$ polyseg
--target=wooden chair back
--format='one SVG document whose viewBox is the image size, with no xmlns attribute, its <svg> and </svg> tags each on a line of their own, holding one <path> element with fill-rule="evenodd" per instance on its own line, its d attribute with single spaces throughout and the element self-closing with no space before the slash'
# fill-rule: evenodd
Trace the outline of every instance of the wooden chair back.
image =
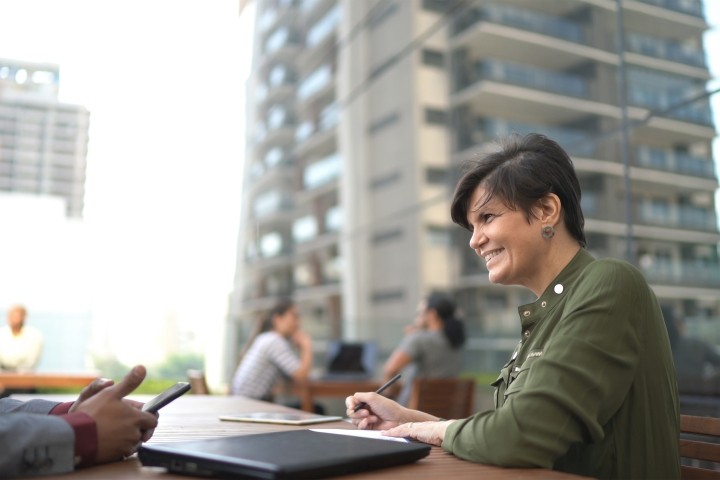
<svg viewBox="0 0 720 480">
<path fill-rule="evenodd" d="M 444 419 L 456 419 L 468 417 L 473 413 L 475 390 L 475 383 L 474 379 L 450 378 L 440 379 L 415 379 L 408 407 L 426 412 Z"/>
<path fill-rule="evenodd" d="M 681 471 L 681 480 L 687 480 L 705 479 L 710 480 L 720 480 L 720 442 L 720 418 L 681 415 L 680 422 L 681 437 L 680 442 L 680 450 L 682 462 Z"/>
<path fill-rule="evenodd" d="M 191 394 L 205 395 L 211 394 L 210 393 L 206 380 L 204 372 L 200 370 L 191 370 L 193 369 L 187 371 L 188 380 L 191 386 Z"/>
</svg>

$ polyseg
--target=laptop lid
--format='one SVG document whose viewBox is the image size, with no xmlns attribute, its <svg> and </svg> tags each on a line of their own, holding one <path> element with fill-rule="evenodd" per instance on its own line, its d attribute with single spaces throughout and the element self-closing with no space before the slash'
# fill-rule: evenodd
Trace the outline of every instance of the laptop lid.
<svg viewBox="0 0 720 480">
<path fill-rule="evenodd" d="M 333 340 L 328 343 L 326 363 L 326 377 L 353 377 L 369 378 L 374 375 L 376 358 L 376 344 L 373 342 L 348 342 Z"/>
<path fill-rule="evenodd" d="M 257 478 L 272 479 L 305 479 L 340 475 L 410 463 L 428 455 L 431 449 L 429 445 L 411 442 L 406 443 L 302 430 L 297 430 L 159 444 L 149 443 L 142 446 L 138 453 L 142 465 L 163 467 L 174 473 L 207 476 L 243 475 Z"/>
</svg>

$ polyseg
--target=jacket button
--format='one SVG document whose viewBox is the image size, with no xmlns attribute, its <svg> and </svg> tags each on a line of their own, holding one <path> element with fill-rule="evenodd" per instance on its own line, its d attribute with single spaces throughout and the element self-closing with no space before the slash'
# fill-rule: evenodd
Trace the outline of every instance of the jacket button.
<svg viewBox="0 0 720 480">
<path fill-rule="evenodd" d="M 529 317 L 531 312 L 528 310 L 527 310 L 523 312 L 523 316 L 525 317 Z"/>
</svg>

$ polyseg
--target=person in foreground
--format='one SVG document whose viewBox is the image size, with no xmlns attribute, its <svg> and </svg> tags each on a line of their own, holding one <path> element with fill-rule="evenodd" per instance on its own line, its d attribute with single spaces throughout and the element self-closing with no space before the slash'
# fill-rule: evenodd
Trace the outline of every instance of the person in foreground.
<svg viewBox="0 0 720 480">
<path fill-rule="evenodd" d="M 538 296 L 536 302 L 518 307 L 521 332 L 519 345 L 495 382 L 495 409 L 463 419 L 440 419 L 420 411 L 408 409 L 375 393 L 357 393 L 345 400 L 349 415 L 360 429 L 384 429 L 386 435 L 412 438 L 438 446 L 462 459 L 508 467 L 540 467 L 600 478 L 679 478 L 679 416 L 677 386 L 669 341 L 658 301 L 639 270 L 618 259 L 595 259 L 587 252 L 579 184 L 570 158 L 559 145 L 541 134 L 505 138 L 500 150 L 486 156 L 460 178 L 451 205 L 452 220 L 472 232 L 470 246 L 486 263 L 491 283 L 524 286 Z M 354 406 L 363 401 L 369 406 L 353 413 Z"/>
<path fill-rule="evenodd" d="M 141 385 L 147 372 L 143 366 L 136 366 L 119 383 L 106 379 L 97 379 L 81 391 L 77 400 L 73 402 L 61 403 L 38 399 L 25 402 L 11 398 L 0 399 L 0 444 L 4 445 L 0 451 L 0 477 L 36 476 L 72 472 L 75 468 L 118 460 L 135 452 L 140 443 L 149 440 L 157 423 L 157 415 L 141 411 L 142 403 L 123 398 Z"/>
</svg>

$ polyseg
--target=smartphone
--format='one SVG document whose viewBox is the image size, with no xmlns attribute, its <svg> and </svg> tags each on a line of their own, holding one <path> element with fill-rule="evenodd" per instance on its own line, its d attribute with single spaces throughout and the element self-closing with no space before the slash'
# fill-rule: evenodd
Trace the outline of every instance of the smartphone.
<svg viewBox="0 0 720 480">
<path fill-rule="evenodd" d="M 189 383 L 185 382 L 178 382 L 161 393 L 146 403 L 141 410 L 152 413 L 156 413 L 158 410 L 182 395 L 189 391 L 191 387 Z"/>
</svg>

